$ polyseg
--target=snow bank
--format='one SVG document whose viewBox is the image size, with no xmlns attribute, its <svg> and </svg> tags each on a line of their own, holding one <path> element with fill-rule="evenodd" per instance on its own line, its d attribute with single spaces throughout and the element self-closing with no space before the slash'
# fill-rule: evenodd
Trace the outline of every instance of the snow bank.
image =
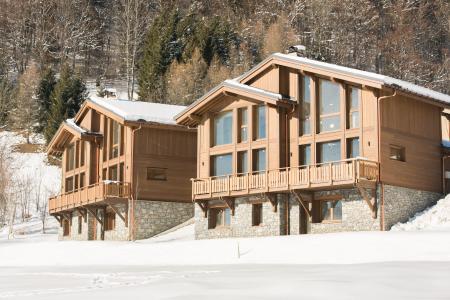
<svg viewBox="0 0 450 300">
<path fill-rule="evenodd" d="M 391 228 L 391 231 L 400 231 L 435 230 L 450 230 L 450 194 L 443 199 L 439 200 L 437 204 L 433 206 L 422 212 L 418 213 L 407 222 L 405 223 L 399 223 L 395 225 Z"/>
</svg>

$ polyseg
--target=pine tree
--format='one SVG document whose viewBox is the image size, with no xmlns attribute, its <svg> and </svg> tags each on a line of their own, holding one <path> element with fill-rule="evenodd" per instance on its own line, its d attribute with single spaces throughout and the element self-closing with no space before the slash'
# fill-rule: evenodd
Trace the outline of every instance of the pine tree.
<svg viewBox="0 0 450 300">
<path fill-rule="evenodd" d="M 56 80 L 54 72 L 51 68 L 46 68 L 42 73 L 40 81 L 37 90 L 37 99 L 39 107 L 38 110 L 38 118 L 39 124 L 37 127 L 37 131 L 41 133 L 46 127 L 51 104 L 51 94 L 53 91 L 56 84 Z"/>
<path fill-rule="evenodd" d="M 82 80 L 73 74 L 72 70 L 65 64 L 62 69 L 59 81 L 57 83 L 51 95 L 51 105 L 46 128 L 44 130 L 44 134 L 47 142 L 49 142 L 61 124 L 65 119 L 73 117 L 79 109 L 83 100 L 87 96 L 86 92 L 86 88 Z"/>
<path fill-rule="evenodd" d="M 8 119 L 8 115 L 10 110 L 12 106 L 12 100 L 14 91 L 14 87 L 12 83 L 6 78 L 0 78 L 0 128 L 6 125 Z"/>
</svg>

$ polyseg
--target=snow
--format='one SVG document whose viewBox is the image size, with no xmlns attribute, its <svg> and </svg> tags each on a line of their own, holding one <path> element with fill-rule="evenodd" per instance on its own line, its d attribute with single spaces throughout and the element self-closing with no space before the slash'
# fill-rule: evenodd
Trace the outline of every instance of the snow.
<svg viewBox="0 0 450 300">
<path fill-rule="evenodd" d="M 223 86 L 226 87 L 236 88 L 241 90 L 248 91 L 248 92 L 260 95 L 264 97 L 272 98 L 277 99 L 282 99 L 282 95 L 280 94 L 267 91 L 257 88 L 248 85 L 242 84 L 234 80 L 226 80 L 223 82 Z"/>
<path fill-rule="evenodd" d="M 371 72 L 364 71 L 324 62 L 287 54 L 276 53 L 271 56 L 271 58 L 276 58 L 287 61 L 304 64 L 310 66 L 344 74 L 376 82 L 396 89 L 400 89 L 415 94 L 433 99 L 450 104 L 450 95 L 443 94 L 408 82 L 383 75 Z M 250 70 L 247 74 L 251 72 Z"/>
<path fill-rule="evenodd" d="M 88 100 L 98 105 L 122 118 L 127 121 L 139 121 L 143 120 L 147 122 L 160 123 L 162 124 L 175 125 L 174 116 L 186 108 L 185 106 L 163 104 L 137 101 L 130 101 L 122 99 L 108 99 L 95 96 L 91 96 Z"/>
<path fill-rule="evenodd" d="M 78 132 L 83 133 L 84 133 L 87 131 L 76 124 L 74 119 L 67 119 L 66 122 L 67 126 L 68 125 Z"/>
<path fill-rule="evenodd" d="M 442 145 L 446 148 L 450 148 L 450 140 L 442 140 Z"/>
<path fill-rule="evenodd" d="M 441 230 L 450 231 L 450 194 L 445 197 L 446 198 L 440 200 L 437 204 L 431 207 L 424 211 L 417 214 L 413 217 L 406 223 L 399 223 L 395 225 L 390 229 L 393 231 L 418 231 Z"/>
</svg>

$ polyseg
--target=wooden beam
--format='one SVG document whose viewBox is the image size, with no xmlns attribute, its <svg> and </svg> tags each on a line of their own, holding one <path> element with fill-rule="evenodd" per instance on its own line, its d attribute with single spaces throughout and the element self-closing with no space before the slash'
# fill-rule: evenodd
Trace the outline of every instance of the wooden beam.
<svg viewBox="0 0 450 300">
<path fill-rule="evenodd" d="M 58 215 L 53 215 L 53 216 L 58 222 L 60 226 L 61 228 L 62 226 L 62 218 Z"/>
<path fill-rule="evenodd" d="M 314 200 L 323 201 L 336 201 L 344 199 L 342 194 L 334 194 L 332 195 L 324 195 L 315 197 Z"/>
<path fill-rule="evenodd" d="M 208 207 L 208 203 L 206 202 L 196 202 L 202 210 L 204 214 L 204 218 L 207 218 Z"/>
<path fill-rule="evenodd" d="M 83 218 L 85 223 L 86 221 L 87 223 L 87 212 L 85 208 L 83 208 L 77 207 L 76 209 Z"/>
<path fill-rule="evenodd" d="M 311 210 L 310 212 L 308 205 L 309 206 L 303 198 L 301 194 L 296 192 L 295 190 L 291 190 L 291 192 L 294 197 L 303 208 L 307 214 L 309 218 L 312 218 Z"/>
<path fill-rule="evenodd" d="M 230 209 L 233 216 L 235 215 L 235 200 L 233 198 L 229 197 L 221 197 L 221 198 L 227 205 L 229 209 Z"/>
<path fill-rule="evenodd" d="M 117 208 L 113 205 L 109 203 L 108 204 L 109 206 L 114 212 L 116 214 L 122 219 L 125 224 L 125 227 L 128 227 L 128 223 L 127 220 Z"/>
<path fill-rule="evenodd" d="M 272 210 L 273 212 L 277 212 L 278 202 L 275 194 L 267 193 L 265 193 L 264 196 L 272 205 Z"/>
<path fill-rule="evenodd" d="M 371 194 L 369 194 L 364 186 L 357 184 L 357 187 L 361 195 L 368 205 L 372 213 L 372 216 L 375 220 L 377 217 L 377 207 L 376 198 L 375 196 L 376 190 L 374 189 L 373 188 Z"/>
<path fill-rule="evenodd" d="M 83 207 L 87 210 L 88 214 L 89 213 L 103 226 L 103 222 L 102 221 L 92 209 L 86 206 Z"/>
</svg>

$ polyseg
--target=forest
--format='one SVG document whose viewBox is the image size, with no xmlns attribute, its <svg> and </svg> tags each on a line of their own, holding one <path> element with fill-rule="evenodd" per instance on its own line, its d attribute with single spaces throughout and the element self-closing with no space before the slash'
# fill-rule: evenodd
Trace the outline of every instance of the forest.
<svg viewBox="0 0 450 300">
<path fill-rule="evenodd" d="M 0 0 L 0 127 L 24 131 L 27 136 L 34 132 L 41 132 L 49 140 L 63 119 L 72 117 L 87 94 L 86 82 L 95 82 L 100 94 L 102 86 L 120 81 L 126 86 L 128 98 L 154 102 L 188 105 L 224 79 L 236 77 L 274 52 L 285 52 L 289 46 L 300 44 L 306 46 L 305 57 L 387 75 L 412 82 L 445 93 L 450 93 L 450 62 L 449 57 L 450 5 L 447 0 L 274 0 L 226 0 L 44 0 Z"/>
</svg>

